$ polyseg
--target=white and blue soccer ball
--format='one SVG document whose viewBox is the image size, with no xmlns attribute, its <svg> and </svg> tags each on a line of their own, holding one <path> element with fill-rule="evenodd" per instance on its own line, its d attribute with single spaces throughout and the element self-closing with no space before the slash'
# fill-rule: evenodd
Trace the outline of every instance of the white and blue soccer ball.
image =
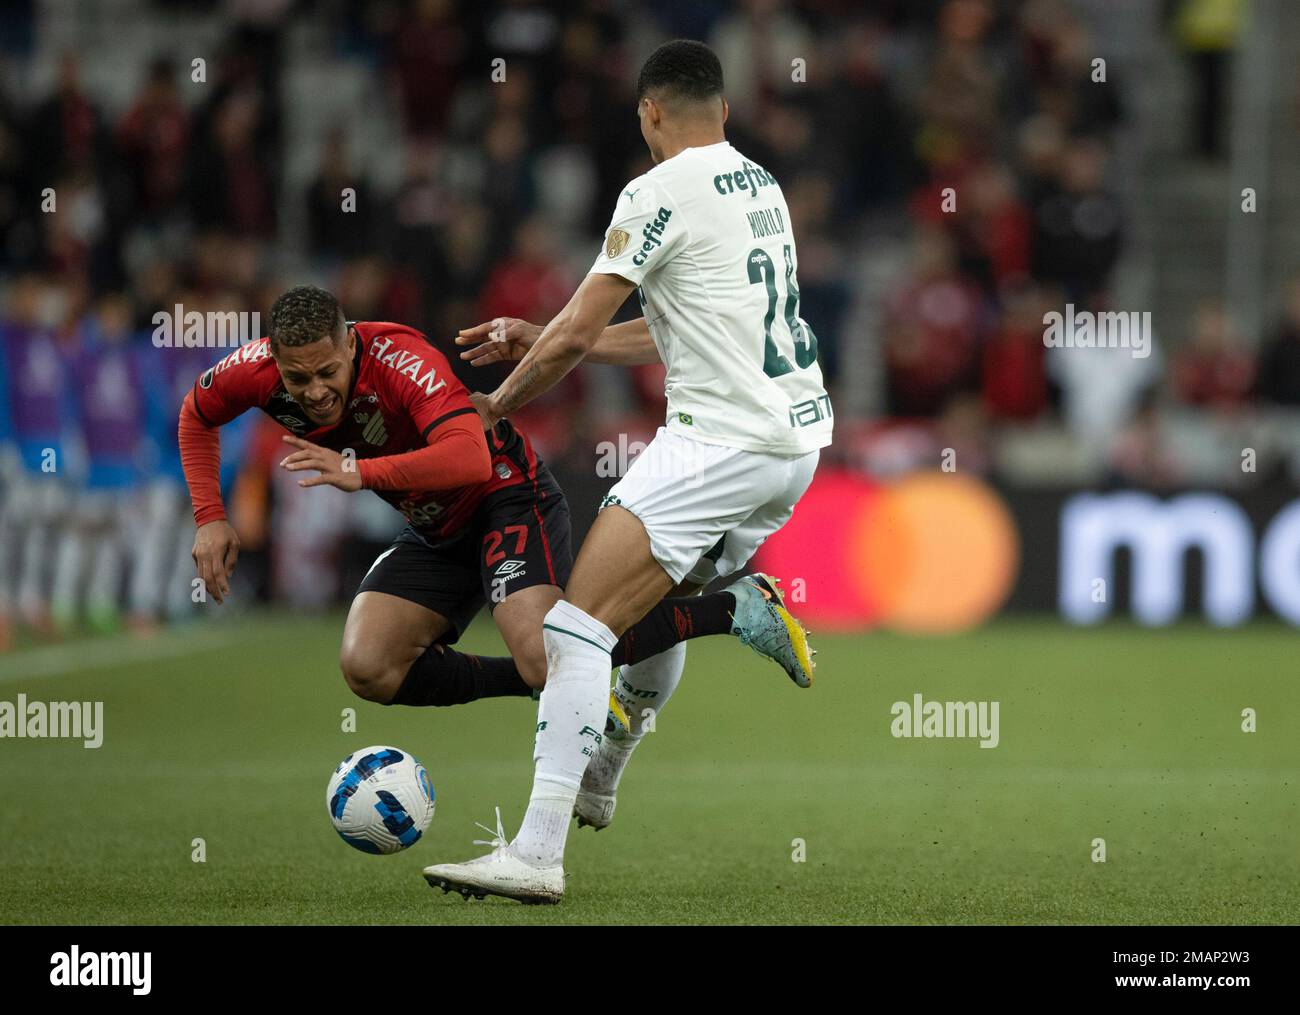
<svg viewBox="0 0 1300 1015">
<path fill-rule="evenodd" d="M 425 768 L 407 752 L 388 746 L 372 746 L 348 755 L 336 768 L 327 786 L 326 803 L 333 826 L 341 838 L 356 849 L 373 854 L 392 854 L 408 848 L 418 840 L 431 822 L 435 808 L 435 792 Z"/>
</svg>

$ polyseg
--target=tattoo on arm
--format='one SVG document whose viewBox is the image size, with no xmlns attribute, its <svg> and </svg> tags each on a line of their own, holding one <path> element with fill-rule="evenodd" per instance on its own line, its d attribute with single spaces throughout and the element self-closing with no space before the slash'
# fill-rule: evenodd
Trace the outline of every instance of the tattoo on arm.
<svg viewBox="0 0 1300 1015">
<path fill-rule="evenodd" d="M 519 408 L 553 386 L 578 365 L 598 340 L 602 330 L 633 287 L 631 283 L 615 276 L 590 275 L 580 286 L 564 309 L 549 323 L 506 380 L 491 397 L 492 409 L 500 416 Z"/>
<path fill-rule="evenodd" d="M 537 365 L 533 363 L 523 367 L 510 377 L 509 391 L 503 391 L 499 398 L 500 404 L 499 408 L 503 415 L 508 414 L 531 400 L 534 388 L 537 384 L 541 372 Z"/>
</svg>

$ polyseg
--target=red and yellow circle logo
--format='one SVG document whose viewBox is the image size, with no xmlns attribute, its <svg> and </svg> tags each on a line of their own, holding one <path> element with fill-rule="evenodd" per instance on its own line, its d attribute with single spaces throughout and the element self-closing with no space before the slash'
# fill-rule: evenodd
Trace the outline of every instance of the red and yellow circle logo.
<svg viewBox="0 0 1300 1015">
<path fill-rule="evenodd" d="M 885 484 L 852 473 L 830 471 L 818 474 L 788 523 L 760 549 L 755 565 L 782 578 L 788 593 L 801 578 L 807 601 L 790 605 L 815 628 L 847 631 L 878 625 L 915 633 L 955 632 L 981 623 L 1001 607 L 1010 592 L 1019 564 L 1019 542 L 1012 518 L 998 495 L 975 477 L 937 472 L 916 473 Z"/>
</svg>

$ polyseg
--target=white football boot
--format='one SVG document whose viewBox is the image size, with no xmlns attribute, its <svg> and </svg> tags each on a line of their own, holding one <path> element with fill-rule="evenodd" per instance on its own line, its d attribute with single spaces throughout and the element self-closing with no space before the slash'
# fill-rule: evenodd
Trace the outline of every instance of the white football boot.
<svg viewBox="0 0 1300 1015">
<path fill-rule="evenodd" d="M 423 876 L 431 887 L 442 888 L 444 893 L 457 890 L 466 900 L 472 896 L 479 899 L 492 895 L 513 899 L 525 904 L 554 904 L 560 902 L 564 896 L 565 879 L 563 866 L 535 867 L 516 855 L 510 842 L 506 840 L 498 806 L 496 810 L 497 826 L 495 831 L 476 822 L 477 826 L 494 835 L 492 840 L 474 840 L 472 844 L 492 846 L 492 853 L 462 863 L 433 865 L 423 869 Z"/>
</svg>

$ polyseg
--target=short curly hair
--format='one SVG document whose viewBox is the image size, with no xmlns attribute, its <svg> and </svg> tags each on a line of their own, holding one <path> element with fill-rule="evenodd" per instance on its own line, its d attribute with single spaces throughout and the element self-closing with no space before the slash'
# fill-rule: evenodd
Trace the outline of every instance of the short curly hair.
<svg viewBox="0 0 1300 1015">
<path fill-rule="evenodd" d="M 315 286 L 301 285 L 288 289 L 276 299 L 270 310 L 269 342 L 273 354 L 281 347 L 294 347 L 308 345 L 327 338 L 335 342 L 340 341 L 344 333 L 346 320 L 334 294 Z"/>
<path fill-rule="evenodd" d="M 695 40 L 679 39 L 662 44 L 646 60 L 640 72 L 637 85 L 637 101 L 652 93 L 670 100 L 681 99 L 698 102 L 721 96 L 723 92 L 723 73 L 719 58 L 706 44 Z"/>
</svg>

